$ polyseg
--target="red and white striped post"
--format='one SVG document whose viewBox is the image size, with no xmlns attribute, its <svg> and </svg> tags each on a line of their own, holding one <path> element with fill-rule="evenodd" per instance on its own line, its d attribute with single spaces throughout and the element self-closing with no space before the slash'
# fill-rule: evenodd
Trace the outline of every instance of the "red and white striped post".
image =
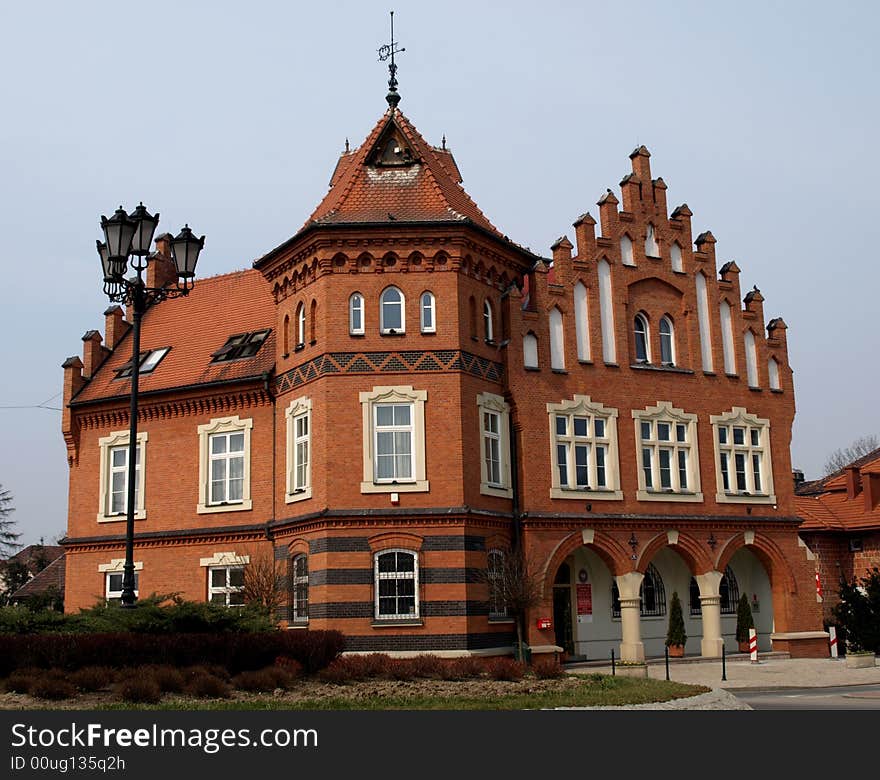
<svg viewBox="0 0 880 780">
<path fill-rule="evenodd" d="M 749 645 L 750 659 L 752 663 L 758 663 L 758 646 L 756 630 L 752 627 L 749 631 Z"/>
<path fill-rule="evenodd" d="M 828 630 L 829 632 L 829 637 L 831 657 L 834 659 L 838 659 L 838 641 L 836 633 L 836 628 L 833 626 L 829 626 Z"/>
</svg>

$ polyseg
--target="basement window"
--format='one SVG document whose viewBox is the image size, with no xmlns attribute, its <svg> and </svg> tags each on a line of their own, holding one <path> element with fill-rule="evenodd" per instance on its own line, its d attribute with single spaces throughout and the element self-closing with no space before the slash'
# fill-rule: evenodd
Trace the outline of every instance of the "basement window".
<svg viewBox="0 0 880 780">
<path fill-rule="evenodd" d="M 138 373 L 141 375 L 153 372 L 164 357 L 169 352 L 170 347 L 145 351 L 140 353 L 138 361 Z M 123 378 L 130 377 L 133 372 L 133 361 L 130 360 L 117 369 L 116 378 Z"/>
<path fill-rule="evenodd" d="M 221 362 L 254 356 L 258 352 L 270 333 L 269 329 L 231 336 L 223 346 L 212 354 L 212 362 Z"/>
</svg>

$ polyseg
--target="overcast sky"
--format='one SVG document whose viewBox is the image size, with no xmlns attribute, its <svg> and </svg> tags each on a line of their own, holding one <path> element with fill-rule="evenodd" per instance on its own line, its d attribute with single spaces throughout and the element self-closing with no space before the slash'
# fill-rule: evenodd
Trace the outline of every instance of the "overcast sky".
<svg viewBox="0 0 880 780">
<path fill-rule="evenodd" d="M 877 328 L 878 260 L 878 4 L 871 2 L 506 2 L 395 3 L 395 30 L 406 51 L 399 59 L 401 108 L 431 143 L 446 135 L 470 194 L 502 232 L 545 256 L 558 235 L 573 235 L 571 223 L 629 171 L 628 153 L 639 143 L 649 146 L 653 173 L 667 181 L 669 208 L 686 201 L 693 211 L 694 234 L 711 228 L 720 262 L 737 260 L 743 291 L 757 283 L 765 297 L 765 315 L 786 319 L 797 400 L 792 461 L 810 477 L 819 476 L 828 453 L 867 433 L 879 433 Z M 82 333 L 103 326 L 104 299 L 95 247 L 99 216 L 141 201 L 162 215 L 160 230 L 177 231 L 185 221 L 208 237 L 199 268 L 202 277 L 241 268 L 297 231 L 322 196 L 346 137 L 359 145 L 384 110 L 387 74 L 375 51 L 388 37 L 388 2 L 224 2 L 78 3 L 29 1 L 0 5 L 0 113 L 0 310 L 1 406 L 60 406 L 63 359 L 82 352 Z M 0 484 L 12 492 L 24 543 L 54 539 L 65 530 L 68 472 L 58 410 L 1 408 L 0 413 Z"/>
</svg>

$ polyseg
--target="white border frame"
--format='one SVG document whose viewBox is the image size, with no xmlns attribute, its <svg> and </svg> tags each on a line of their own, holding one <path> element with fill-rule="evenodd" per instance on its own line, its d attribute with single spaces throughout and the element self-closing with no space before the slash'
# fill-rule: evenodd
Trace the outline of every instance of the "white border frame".
<svg viewBox="0 0 880 780">
<path fill-rule="evenodd" d="M 199 438 L 199 491 L 197 513 L 203 514 L 252 510 L 251 489 L 251 434 L 253 427 L 253 418 L 243 419 L 236 415 L 227 417 L 215 418 L 204 424 L 198 426 L 197 431 Z M 208 482 L 210 478 L 209 457 L 209 438 L 212 433 L 244 432 L 244 460 L 242 498 L 240 502 L 225 504 L 209 504 L 207 501 L 209 494 Z"/>
</svg>

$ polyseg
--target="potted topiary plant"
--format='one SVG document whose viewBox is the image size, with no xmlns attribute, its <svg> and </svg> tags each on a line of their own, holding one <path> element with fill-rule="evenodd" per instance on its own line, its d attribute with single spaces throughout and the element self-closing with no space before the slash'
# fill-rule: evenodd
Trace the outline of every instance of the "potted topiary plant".
<svg viewBox="0 0 880 780">
<path fill-rule="evenodd" d="M 674 590 L 670 605 L 668 630 L 665 644 L 669 649 L 669 655 L 672 657 L 683 657 L 685 646 L 687 640 L 681 603 L 678 594 Z"/>
<path fill-rule="evenodd" d="M 755 627 L 753 616 L 747 594 L 743 593 L 738 603 L 736 630 L 736 638 L 740 652 L 749 652 L 749 630 Z"/>
</svg>

